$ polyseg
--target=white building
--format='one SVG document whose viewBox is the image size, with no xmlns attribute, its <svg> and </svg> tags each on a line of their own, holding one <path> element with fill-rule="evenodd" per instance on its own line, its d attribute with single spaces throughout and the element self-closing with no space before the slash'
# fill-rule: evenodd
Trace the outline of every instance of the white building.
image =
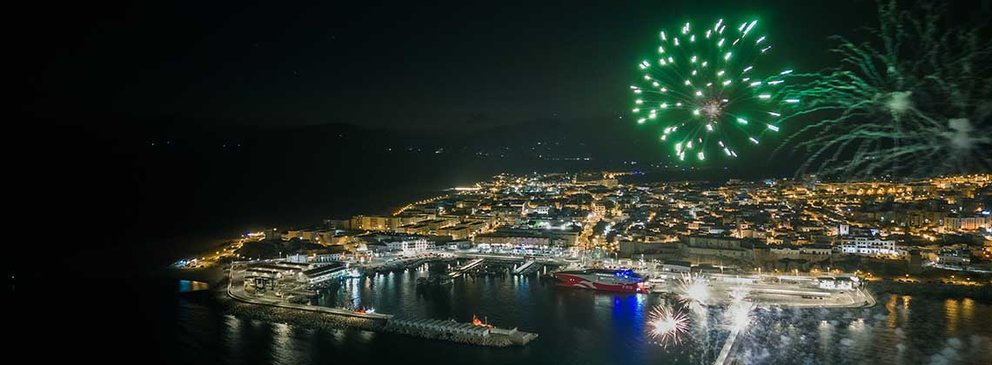
<svg viewBox="0 0 992 365">
<path fill-rule="evenodd" d="M 967 248 L 967 246 L 959 245 L 956 247 L 950 247 L 939 250 L 937 254 L 937 262 L 944 265 L 966 265 L 970 264 L 970 253 Z"/>
<path fill-rule="evenodd" d="M 667 260 L 662 263 L 662 271 L 666 272 L 687 273 L 691 271 L 691 263 L 686 261 L 681 261 Z"/>
<path fill-rule="evenodd" d="M 895 255 L 900 253 L 897 249 L 895 240 L 890 240 L 875 236 L 855 236 L 853 237 L 845 237 L 841 244 L 841 251 L 846 254 L 871 255 Z"/>
<path fill-rule="evenodd" d="M 970 231 L 985 228 L 992 226 L 992 217 L 984 216 L 977 216 L 973 217 L 948 217 L 944 218 L 944 226 L 945 230 L 959 231 L 962 230 Z"/>
<path fill-rule="evenodd" d="M 850 234 L 850 226 L 846 224 L 838 224 L 836 228 L 835 229 L 835 234 L 838 236 L 845 236 Z"/>
<path fill-rule="evenodd" d="M 818 281 L 818 286 L 820 289 L 835 290 L 850 290 L 859 286 L 859 279 L 856 277 L 821 277 L 817 279 Z"/>
<path fill-rule="evenodd" d="M 425 239 L 418 239 L 414 240 L 407 240 L 388 242 L 386 244 L 388 251 L 402 251 L 405 253 L 420 252 L 425 251 L 431 248 L 427 240 Z"/>
<path fill-rule="evenodd" d="M 286 256 L 286 262 L 292 263 L 305 264 L 309 263 L 309 257 L 306 255 L 296 253 L 298 254 L 294 254 Z"/>
<path fill-rule="evenodd" d="M 348 266 L 338 263 L 322 266 L 303 271 L 301 279 L 311 285 L 317 285 L 329 280 L 337 278 L 348 274 Z"/>
</svg>

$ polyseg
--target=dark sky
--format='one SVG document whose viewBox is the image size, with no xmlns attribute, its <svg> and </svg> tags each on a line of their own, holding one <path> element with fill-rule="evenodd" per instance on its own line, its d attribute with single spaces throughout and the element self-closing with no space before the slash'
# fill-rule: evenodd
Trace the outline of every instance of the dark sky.
<svg viewBox="0 0 992 365">
<path fill-rule="evenodd" d="M 614 116 L 624 113 L 631 101 L 626 88 L 636 76 L 635 63 L 656 47 L 656 31 L 689 20 L 708 23 L 720 17 L 734 19 L 757 16 L 776 48 L 775 57 L 793 61 L 797 70 L 820 68 L 826 64 L 827 35 L 838 33 L 853 34 L 854 28 L 874 21 L 874 2 L 863 0 L 835 1 L 695 1 L 609 1 L 439 2 L 259 2 L 240 1 L 76 2 L 70 5 L 40 4 L 24 13 L 31 22 L 20 30 L 32 36 L 22 39 L 24 67 L 19 77 L 27 77 L 25 107 L 30 115 L 72 122 L 246 124 L 272 126 L 340 122 L 392 129 L 413 128 L 426 129 L 512 123 L 538 119 Z"/>
<path fill-rule="evenodd" d="M 536 159 L 520 146 L 537 141 L 562 141 L 559 156 L 594 156 L 595 167 L 632 158 L 653 162 L 665 158 L 655 134 L 639 133 L 635 126 L 615 123 L 633 102 L 627 86 L 639 77 L 636 64 L 657 49 L 657 32 L 689 20 L 703 23 L 756 17 L 775 48 L 773 56 L 802 72 L 830 65 L 828 34 L 858 34 L 855 28 L 875 23 L 873 0 L 820 1 L 692 0 L 618 1 L 494 1 L 483 5 L 472 2 L 272 1 L 185 0 L 124 2 L 110 1 L 32 1 L 5 8 L 7 74 L 15 100 L 15 117 L 7 119 L 5 143 L 17 231 L 30 233 L 11 242 L 13 258 L 45 256 L 45 265 L 33 259 L 6 260 L 9 287 L 24 291 L 27 272 L 33 275 L 37 295 L 23 296 L 30 307 L 51 294 L 52 282 L 85 285 L 121 275 L 120 267 L 150 268 L 151 250 L 180 250 L 193 234 L 214 234 L 226 229 L 361 212 L 367 201 L 398 197 L 422 186 L 450 186 L 498 171 L 536 167 L 563 169 L 579 167 Z M 737 168 L 754 175 L 791 168 L 790 164 L 758 158 L 741 159 Z M 989 0 L 955 1 L 960 18 L 989 19 Z M 458 140 L 464 150 L 441 154 L 431 153 L 435 136 Z M 524 151 L 504 160 L 501 152 L 476 159 L 476 149 L 508 150 Z M 641 139 L 616 138 L 600 128 L 608 122 L 613 131 L 628 131 Z M 344 122 L 364 127 L 333 125 L 278 129 L 261 127 L 295 126 Z M 465 129 L 471 139 L 435 131 Z M 168 129 L 206 128 L 184 136 Z M 24 124 L 31 134 L 16 130 Z"/>
</svg>

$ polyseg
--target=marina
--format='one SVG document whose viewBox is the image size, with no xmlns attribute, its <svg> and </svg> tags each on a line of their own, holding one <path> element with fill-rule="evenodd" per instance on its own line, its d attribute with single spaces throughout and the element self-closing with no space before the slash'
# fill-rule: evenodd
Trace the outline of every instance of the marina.
<svg viewBox="0 0 992 365">
<path fill-rule="evenodd" d="M 412 268 L 369 276 L 345 278 L 319 290 L 309 307 L 339 308 L 338 314 L 354 310 L 349 308 L 375 308 L 375 313 L 393 315 L 379 327 L 369 328 L 355 322 L 335 323 L 354 316 L 332 316 L 299 310 L 246 304 L 231 313 L 236 317 L 238 332 L 250 328 L 270 328 L 278 334 L 285 322 L 296 332 L 309 328 L 334 335 L 336 352 L 358 359 L 383 359 L 384 354 L 364 354 L 358 357 L 345 347 L 375 338 L 375 342 L 399 347 L 418 356 L 428 356 L 456 345 L 467 361 L 483 361 L 494 356 L 502 361 L 522 361 L 521 350 L 546 361 L 563 361 L 567 363 L 605 363 L 658 361 L 662 359 L 677 364 L 755 362 L 756 356 L 768 356 L 776 362 L 790 358 L 814 357 L 837 360 L 841 348 L 878 348 L 879 357 L 895 356 L 894 349 L 877 346 L 897 340 L 899 330 L 889 327 L 891 323 L 903 328 L 925 328 L 919 317 L 927 311 L 936 311 L 960 318 L 933 336 L 951 336 L 986 331 L 960 321 L 988 312 L 988 306 L 969 300 L 936 301 L 922 297 L 906 298 L 884 294 L 874 306 L 806 308 L 796 306 L 763 304 L 758 300 L 749 328 L 730 332 L 720 323 L 730 307 L 718 299 L 722 284 L 737 276 L 731 274 L 723 281 L 709 280 L 708 286 L 712 291 L 711 301 L 700 309 L 711 319 L 710 334 L 694 333 L 684 346 L 690 346 L 709 361 L 690 360 L 686 355 L 657 345 L 642 323 L 650 317 L 649 309 L 679 296 L 677 284 L 670 293 L 655 282 L 650 293 L 620 293 L 563 287 L 547 275 L 465 275 L 440 288 L 417 288 L 417 279 L 440 275 L 452 262 L 439 261 Z M 481 334 L 483 328 L 471 324 L 474 315 L 484 323 L 539 335 L 522 346 L 499 341 L 494 330 L 487 336 L 466 336 L 466 330 Z M 944 342 L 935 340 L 922 347 L 904 352 L 905 358 L 919 360 L 926 354 L 943 351 Z M 752 352 L 783 338 L 788 339 L 780 354 L 761 355 Z M 984 344 L 967 344 L 959 350 L 962 358 L 988 359 L 977 352 Z M 874 361 L 876 355 L 859 352 L 842 357 Z M 619 355 L 605 350 L 619 346 L 629 347 L 637 350 Z M 803 331 L 776 326 L 784 317 Z M 598 339 L 582 337 L 588 331 L 603 333 Z M 561 351 L 581 344 L 582 351 Z M 873 332 L 879 339 L 858 335 Z M 818 344 L 824 341 L 832 343 L 828 348 Z M 662 278 L 653 274 L 645 274 L 652 279 Z M 249 310 L 268 314 L 246 314 Z"/>
<path fill-rule="evenodd" d="M 641 262 L 637 271 L 627 268 L 605 269 L 621 264 L 616 261 L 598 262 L 594 267 L 584 267 L 562 260 L 542 259 L 505 255 L 474 255 L 470 253 L 430 252 L 415 256 L 387 259 L 389 265 L 365 266 L 359 263 L 321 263 L 315 267 L 282 264 L 278 262 L 232 264 L 227 295 L 238 302 L 259 307 L 252 310 L 241 309 L 240 313 L 248 312 L 250 317 L 290 321 L 332 328 L 349 328 L 417 337 L 425 339 L 491 347 L 525 346 L 539 337 L 537 333 L 494 326 L 472 314 L 472 322 L 406 313 L 395 315 L 375 310 L 375 298 L 364 297 L 359 292 L 372 289 L 375 277 L 385 277 L 386 283 L 397 274 L 411 276 L 405 288 L 413 287 L 416 298 L 430 301 L 444 297 L 468 280 L 511 277 L 515 280 L 533 280 L 566 290 L 587 290 L 597 292 L 666 298 L 708 306 L 718 311 L 731 311 L 745 304 L 749 312 L 758 305 L 768 308 L 779 307 L 857 308 L 874 306 L 876 302 L 855 276 L 808 276 L 770 275 L 704 272 L 666 272 L 666 265 L 647 265 Z M 735 326 L 723 340 L 722 349 L 716 357 L 719 364 L 735 363 L 734 350 L 742 329 Z M 333 293 L 352 293 L 347 297 L 325 298 L 329 290 Z M 317 286 L 307 273 L 319 273 L 323 279 Z M 543 268 L 547 275 L 534 275 Z M 353 274 L 368 271 L 372 276 Z M 721 268 L 720 272 L 735 272 L 731 269 Z M 301 316 L 294 319 L 293 311 Z"/>
<path fill-rule="evenodd" d="M 394 333 L 429 339 L 483 346 L 497 347 L 524 346 L 539 336 L 535 333 L 521 331 L 516 328 L 507 329 L 494 326 L 479 320 L 473 316 L 473 321 L 468 323 L 460 322 L 450 319 L 445 320 L 408 317 L 395 317 L 391 314 L 377 313 L 372 307 L 359 307 L 355 309 L 314 305 L 307 303 L 298 303 L 281 295 L 266 295 L 266 291 L 246 281 L 246 274 L 251 273 L 251 269 L 237 270 L 231 269 L 226 296 L 243 305 L 233 307 L 232 312 L 250 317 L 279 322 L 290 322 L 317 327 L 338 328 L 345 328 Z M 482 259 L 473 260 L 474 267 L 481 263 Z"/>
</svg>

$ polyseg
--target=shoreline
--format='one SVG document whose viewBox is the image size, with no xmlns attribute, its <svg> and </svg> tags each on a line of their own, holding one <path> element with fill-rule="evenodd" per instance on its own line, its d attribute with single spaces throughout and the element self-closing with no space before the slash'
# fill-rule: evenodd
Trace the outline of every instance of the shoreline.
<svg viewBox="0 0 992 365">
<path fill-rule="evenodd" d="M 807 308 L 865 308 L 877 305 L 878 297 L 884 294 L 923 296 L 937 298 L 967 298 L 986 303 L 992 303 L 992 286 L 985 285 L 973 286 L 929 283 L 925 284 L 915 283 L 906 283 L 894 281 L 875 281 L 868 284 L 863 290 L 871 302 L 867 305 L 847 306 L 797 305 L 784 307 Z M 160 270 L 156 276 L 171 279 L 197 281 L 207 283 L 212 289 L 218 287 L 228 279 L 227 274 L 220 266 L 213 266 L 199 269 L 185 269 L 167 268 Z"/>
<path fill-rule="evenodd" d="M 876 296 L 883 294 L 890 294 L 951 299 L 969 298 L 984 303 L 992 303 L 992 286 L 985 285 L 975 286 L 927 283 L 928 284 L 906 283 L 890 281 L 888 282 L 870 282 L 867 289 L 869 290 Z"/>
</svg>

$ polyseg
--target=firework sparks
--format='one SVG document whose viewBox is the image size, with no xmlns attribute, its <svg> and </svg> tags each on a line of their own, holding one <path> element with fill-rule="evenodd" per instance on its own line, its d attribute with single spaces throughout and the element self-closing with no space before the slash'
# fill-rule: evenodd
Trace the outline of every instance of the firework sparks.
<svg viewBox="0 0 992 365">
<path fill-rule="evenodd" d="M 649 328 L 651 336 L 657 340 L 663 345 L 676 345 L 682 342 L 684 335 L 688 332 L 689 324 L 688 318 L 685 313 L 678 311 L 667 305 L 659 305 L 653 309 L 650 315 Z"/>
<path fill-rule="evenodd" d="M 631 86 L 635 99 L 633 111 L 639 124 L 651 123 L 660 125 L 660 139 L 671 144 L 675 156 L 680 160 L 695 158 L 700 161 L 713 154 L 737 158 L 736 145 L 742 142 L 758 144 L 764 134 L 779 132 L 779 118 L 785 108 L 798 100 L 786 100 L 777 92 L 791 70 L 769 72 L 761 57 L 771 48 L 766 36 L 757 34 L 757 19 L 729 27 L 722 19 L 713 25 L 697 29 L 690 23 L 685 23 L 678 32 L 659 32 L 660 44 L 656 55 L 637 64 L 643 73 L 641 83 Z"/>
<path fill-rule="evenodd" d="M 752 322 L 752 312 L 754 308 L 753 303 L 741 300 L 735 300 L 728 308 L 726 314 L 726 320 L 727 326 L 733 330 L 742 331 L 746 329 Z"/>
<path fill-rule="evenodd" d="M 806 109 L 784 117 L 817 120 L 789 138 L 786 144 L 805 154 L 807 158 L 798 171 L 852 178 L 866 177 L 889 173 L 917 176 L 976 171 L 992 166 L 991 155 L 987 151 L 992 150 L 992 118 L 992 42 L 980 35 L 978 29 L 964 29 L 953 24 L 941 5 L 923 4 L 908 10 L 898 9 L 894 0 L 878 3 L 879 26 L 871 32 L 877 38 L 870 42 L 856 43 L 838 36 L 839 45 L 833 51 L 842 57 L 841 66 L 825 73 L 792 75 L 785 78 L 793 81 L 780 91 L 788 98 L 804 98 Z"/>
<path fill-rule="evenodd" d="M 682 302 L 688 304 L 705 305 L 710 298 L 710 292 L 706 282 L 703 278 L 697 275 L 683 274 L 680 279 L 679 292 L 679 297 Z"/>
</svg>

